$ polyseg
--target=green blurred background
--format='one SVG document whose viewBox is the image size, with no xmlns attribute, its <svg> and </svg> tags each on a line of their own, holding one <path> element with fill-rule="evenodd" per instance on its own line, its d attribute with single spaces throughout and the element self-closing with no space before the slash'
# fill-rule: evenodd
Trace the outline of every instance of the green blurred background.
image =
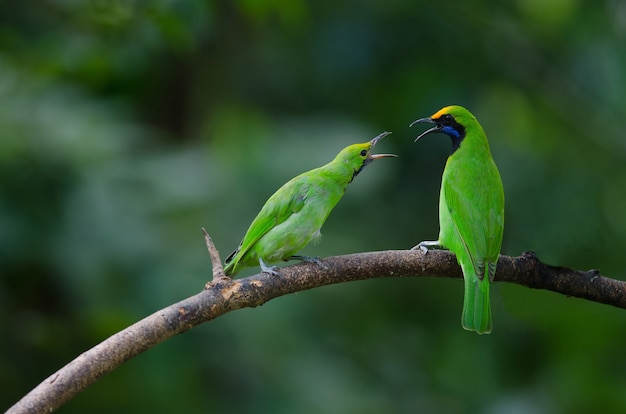
<svg viewBox="0 0 626 414">
<path fill-rule="evenodd" d="M 450 143 L 443 135 L 412 143 L 422 128 L 408 129 L 409 123 L 449 104 L 463 104 L 475 113 L 486 130 L 504 182 L 507 204 L 503 254 L 516 255 L 531 249 L 548 263 L 583 269 L 598 268 L 608 277 L 624 277 L 626 234 L 626 3 L 618 0 L 587 2 L 576 0 L 489 2 L 242 0 L 72 1 L 0 2 L 0 408 L 7 408 L 35 385 L 83 351 L 148 314 L 202 290 L 212 269 L 199 228 L 206 227 L 224 256 L 232 250 L 267 197 L 291 177 L 329 161 L 345 145 L 368 140 L 386 129 L 395 133 L 380 143 L 377 151 L 398 153 L 401 158 L 378 161 L 358 176 L 323 228 L 323 241 L 302 253 L 320 256 L 409 247 L 437 236 L 438 187 Z M 165 342 L 105 377 L 63 407 L 61 412 L 404 413 L 626 413 L 626 314 L 623 310 L 514 285 L 496 284 L 492 294 L 494 333 L 483 337 L 461 330 L 462 283 L 456 280 L 405 278 L 367 281 L 327 287 L 277 299 L 262 307 L 238 311 Z"/>
</svg>

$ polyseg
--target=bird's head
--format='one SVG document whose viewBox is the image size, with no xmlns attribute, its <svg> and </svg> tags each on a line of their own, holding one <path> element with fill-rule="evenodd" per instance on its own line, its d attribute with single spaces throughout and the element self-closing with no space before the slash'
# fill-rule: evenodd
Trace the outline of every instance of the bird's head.
<svg viewBox="0 0 626 414">
<path fill-rule="evenodd" d="M 428 134 L 438 132 L 445 134 L 452 139 L 453 152 L 459 147 L 466 134 L 466 128 L 477 122 L 474 116 L 466 109 L 460 106 L 448 106 L 443 108 L 431 116 L 419 119 L 410 124 L 410 127 L 419 123 L 431 123 L 436 125 L 418 136 L 415 140 L 416 141 Z"/>
<path fill-rule="evenodd" d="M 338 154 L 337 158 L 341 163 L 349 165 L 353 171 L 352 179 L 362 171 L 362 169 L 376 159 L 388 157 L 398 157 L 394 154 L 372 154 L 373 149 L 380 140 L 386 136 L 391 134 L 391 132 L 384 132 L 370 141 L 364 143 L 351 145 L 345 148 Z"/>
</svg>

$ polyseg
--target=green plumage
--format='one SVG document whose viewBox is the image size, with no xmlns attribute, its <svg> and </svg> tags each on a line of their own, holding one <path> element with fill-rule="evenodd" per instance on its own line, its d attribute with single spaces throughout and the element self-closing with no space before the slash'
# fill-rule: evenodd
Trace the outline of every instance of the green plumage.
<svg viewBox="0 0 626 414">
<path fill-rule="evenodd" d="M 289 259 L 312 240 L 320 235 L 320 230 L 332 210 L 344 194 L 350 182 L 367 164 L 378 158 L 394 156 L 389 154 L 371 154 L 372 149 L 380 139 L 389 134 L 386 132 L 365 143 L 352 145 L 345 148 L 330 163 L 302 174 L 292 179 L 275 192 L 267 201 L 251 224 L 238 248 L 226 259 L 224 271 L 228 275 L 236 275 L 242 268 L 259 264 L 263 271 L 275 274 L 275 269 L 265 265 L 267 264 Z"/>
<path fill-rule="evenodd" d="M 450 106 L 442 109 L 431 117 L 422 119 L 415 122 L 431 122 L 437 125 L 423 133 L 419 138 L 429 133 L 440 132 L 452 137 L 453 151 L 447 160 L 442 179 L 439 208 L 440 232 L 437 242 L 423 242 L 418 245 L 423 248 L 438 245 L 449 250 L 455 254 L 463 272 L 465 283 L 465 291 L 462 318 L 462 324 L 465 329 L 483 334 L 491 333 L 492 321 L 489 294 L 489 283 L 493 280 L 502 242 L 504 223 L 504 192 L 499 172 L 492 158 L 486 136 L 480 124 L 468 110 L 459 106 Z"/>
</svg>

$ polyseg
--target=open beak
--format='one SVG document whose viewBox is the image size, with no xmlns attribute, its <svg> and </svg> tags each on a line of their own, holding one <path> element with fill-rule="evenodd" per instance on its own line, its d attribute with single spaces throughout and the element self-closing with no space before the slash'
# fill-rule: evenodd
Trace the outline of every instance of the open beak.
<svg viewBox="0 0 626 414">
<path fill-rule="evenodd" d="M 424 118 L 422 118 L 415 121 L 410 124 L 410 128 L 416 124 L 421 123 L 434 123 L 437 125 L 425 131 L 417 137 L 414 141 L 415 142 L 416 142 L 421 138 L 430 133 L 439 131 L 441 129 L 441 125 L 437 124 L 432 118 L 428 117 Z"/>
<path fill-rule="evenodd" d="M 370 154 L 368 157 L 369 162 L 379 158 L 393 157 L 397 157 L 397 155 L 393 154 Z M 372 144 L 372 148 L 374 148 L 378 141 L 387 136 L 391 134 L 391 132 L 383 132 L 383 133 L 377 136 L 369 142 Z"/>
</svg>

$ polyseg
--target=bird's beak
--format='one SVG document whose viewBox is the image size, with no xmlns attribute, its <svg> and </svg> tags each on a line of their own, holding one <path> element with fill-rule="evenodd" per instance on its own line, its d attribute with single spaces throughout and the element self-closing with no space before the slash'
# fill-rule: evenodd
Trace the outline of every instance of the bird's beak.
<svg viewBox="0 0 626 414">
<path fill-rule="evenodd" d="M 397 155 L 393 154 L 371 154 L 367 157 L 369 161 L 372 161 L 376 159 L 390 157 L 397 157 Z M 383 133 L 377 136 L 373 139 L 370 142 L 372 146 L 372 148 L 374 148 L 378 141 L 387 136 L 391 134 L 391 132 L 383 132 Z"/>
<path fill-rule="evenodd" d="M 437 125 L 425 131 L 417 137 L 414 141 L 415 142 L 416 142 L 421 138 L 430 133 L 439 131 L 441 129 L 441 125 L 437 124 L 431 117 L 425 117 L 427 118 L 422 118 L 415 121 L 410 124 L 410 128 L 416 124 L 421 123 L 434 123 Z"/>
</svg>

